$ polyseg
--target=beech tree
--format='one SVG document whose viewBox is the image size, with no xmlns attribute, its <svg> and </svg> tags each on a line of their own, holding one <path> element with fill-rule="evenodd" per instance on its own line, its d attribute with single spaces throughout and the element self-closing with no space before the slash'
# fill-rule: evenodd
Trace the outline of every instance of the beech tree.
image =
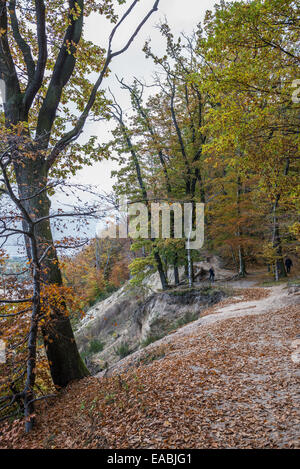
<svg viewBox="0 0 300 469">
<path fill-rule="evenodd" d="M 117 140 L 121 143 L 121 149 L 119 149 L 119 154 L 122 154 L 123 150 L 126 153 L 130 153 L 130 161 L 126 168 L 126 176 L 128 179 L 128 174 L 133 168 L 135 177 L 138 183 L 138 190 L 137 195 L 140 195 L 141 199 L 146 205 L 148 209 L 148 223 L 151 224 L 151 215 L 149 195 L 149 190 L 144 180 L 143 171 L 142 172 L 140 157 L 135 146 L 132 141 L 131 132 L 125 123 L 122 109 L 116 101 L 115 97 L 113 95 L 113 102 L 110 107 L 110 112 L 118 124 L 119 128 L 114 131 L 115 138 L 119 133 L 121 137 Z M 164 272 L 163 265 L 159 251 L 154 239 L 152 239 L 153 243 L 151 251 L 151 258 L 153 258 L 159 274 L 163 291 L 168 288 L 168 281 L 166 273 Z M 121 159 L 124 163 L 124 158 Z M 133 201 L 132 196 L 130 201 Z"/>
<path fill-rule="evenodd" d="M 130 85 L 125 79 L 119 80 L 121 87 L 129 91 L 132 105 L 130 117 L 123 115 L 123 124 L 114 133 L 114 147 L 119 150 L 119 163 L 123 166 L 115 172 L 118 178 L 117 192 L 123 191 L 129 198 L 142 197 L 139 192 L 140 180 L 151 196 L 158 200 L 205 202 L 205 249 L 215 250 L 235 265 L 238 277 L 246 276 L 248 263 L 262 261 L 267 263 L 276 280 L 286 275 L 283 255 L 296 253 L 299 230 L 297 215 L 299 208 L 299 187 L 297 183 L 299 132 L 299 106 L 292 98 L 297 77 L 299 60 L 296 52 L 299 26 L 295 2 L 273 0 L 255 1 L 220 3 L 213 12 L 208 12 L 204 23 L 205 35 L 199 25 L 191 36 L 184 35 L 175 39 L 167 23 L 161 25 L 160 30 L 167 45 L 165 54 L 154 54 L 149 40 L 144 47 L 145 53 L 159 69 L 154 84 L 146 84 L 137 79 Z M 181 259 L 176 265 L 182 265 L 181 246 L 160 240 L 159 248 L 164 264 L 172 265 L 177 255 Z M 132 272 L 137 274 L 148 267 L 144 258 L 134 260 Z M 189 258 L 187 272 L 191 286 L 193 277 Z M 144 100 L 145 88 L 154 90 L 148 99 Z M 139 169 L 132 163 L 138 161 Z"/>
<path fill-rule="evenodd" d="M 214 14 L 207 12 L 205 24 L 207 39 L 199 38 L 199 52 L 205 55 L 209 73 L 205 85 L 211 96 L 211 100 L 215 105 L 211 108 L 207 128 L 210 137 L 204 151 L 215 158 L 215 165 L 220 164 L 225 155 L 231 168 L 236 167 L 238 171 L 237 178 L 239 182 L 238 199 L 241 195 L 241 186 L 246 184 L 250 175 L 257 174 L 257 186 L 252 188 L 257 203 L 265 200 L 264 213 L 265 217 L 263 238 L 264 246 L 261 253 L 274 267 L 275 279 L 286 276 L 283 258 L 285 239 L 290 243 L 294 226 L 296 233 L 297 205 L 296 199 L 299 194 L 299 187 L 297 183 L 299 132 L 299 111 L 292 99 L 294 82 L 297 78 L 299 63 L 297 52 L 297 41 L 299 30 L 299 21 L 296 2 L 271 0 L 259 1 L 220 4 Z M 238 222 L 239 237 L 242 241 L 242 223 Z M 240 265 L 240 273 L 245 274 L 242 261 Z M 240 245 L 239 254 L 243 254 Z"/>
<path fill-rule="evenodd" d="M 123 4 L 125 0 L 111 1 L 77 0 L 44 2 L 44 0 L 0 0 L 0 76 L 5 84 L 5 95 L 4 112 L 1 116 L 1 124 L 11 138 L 20 137 L 18 145 L 13 150 L 19 154 L 14 159 L 13 173 L 18 189 L 19 198 L 24 201 L 24 210 L 34 218 L 41 220 L 36 226 L 37 257 L 41 258 L 43 252 L 47 249 L 47 256 L 43 257 L 44 281 L 51 285 L 62 285 L 62 278 L 49 220 L 50 208 L 49 194 L 45 190 L 49 177 L 55 175 L 64 176 L 69 173 L 73 173 L 84 164 L 90 164 L 101 157 L 95 136 L 82 146 L 76 143 L 89 116 L 105 115 L 106 102 L 100 89 L 103 79 L 108 73 L 112 60 L 127 50 L 147 20 L 158 8 L 159 0 L 154 1 L 152 7 L 124 42 L 124 46 L 117 50 L 113 50 L 113 41 L 121 26 L 133 12 L 139 1 L 134 0 L 119 20 L 113 8 L 116 3 Z M 48 342 L 48 331 L 44 329 L 44 342 L 54 384 L 58 386 L 66 386 L 72 379 L 84 377 L 86 372 L 76 346 L 69 318 L 55 311 L 57 334 Z M 105 15 L 114 25 L 108 40 L 107 51 L 84 39 L 84 21 L 91 13 Z M 32 261 L 32 247 L 26 236 L 27 258 Z M 26 217 L 22 219 L 24 233 L 29 231 L 29 222 Z M 92 72 L 98 72 L 96 83 L 91 83 L 89 77 Z M 22 137 L 32 144 L 22 145 Z M 60 336 L 67 338 L 62 343 Z M 34 196 L 40 192 L 39 197 Z"/>
<path fill-rule="evenodd" d="M 174 202 L 190 202 L 195 206 L 196 201 L 205 202 L 205 195 L 202 148 L 207 138 L 200 128 L 204 125 L 208 103 L 207 93 L 202 93 L 200 84 L 192 81 L 191 77 L 202 72 L 201 58 L 197 58 L 195 53 L 196 37 L 175 40 L 168 25 L 164 23 L 159 27 L 166 44 L 167 54 L 161 58 L 155 55 L 147 42 L 144 48 L 147 57 L 151 57 L 159 69 L 152 87 L 157 92 L 145 101 L 145 90 L 150 86 L 137 79 L 130 85 L 123 77 L 119 82 L 121 87 L 130 93 L 132 112 L 130 119 L 115 101 L 112 105 L 112 112 L 119 126 L 113 133 L 114 138 L 111 145 L 118 149 L 118 160 L 122 167 L 115 172 L 119 180 L 115 191 L 125 193 L 132 200 L 141 199 Z M 164 241 L 160 239 L 156 244 L 159 250 L 159 257 L 163 260 L 155 265 L 162 279 L 163 264 L 167 273 L 169 265 L 173 267 L 175 285 L 179 284 L 179 266 L 185 265 L 189 278 L 189 285 L 193 283 L 193 270 L 192 261 L 196 254 L 184 249 L 182 240 L 172 239 L 174 234 L 173 212 L 171 212 L 171 239 Z M 136 273 L 148 266 L 145 259 L 136 259 L 131 267 Z M 144 243 L 149 252 L 149 243 Z M 148 256 L 150 266 L 152 257 Z M 162 281 L 163 289 L 166 282 Z M 136 248 L 140 248 L 139 242 Z"/>
<path fill-rule="evenodd" d="M 81 224 L 87 225 L 91 219 L 96 220 L 103 218 L 109 208 L 109 199 L 88 186 L 84 187 L 85 193 L 89 189 L 91 201 L 83 203 L 80 199 L 81 187 L 61 180 L 49 180 L 47 186 L 42 187 L 30 196 L 39 204 L 45 192 L 51 193 L 54 189 L 59 195 L 68 195 L 75 190 L 77 196 L 73 205 L 68 204 L 68 209 L 55 208 L 46 216 L 37 217 L 36 212 L 29 212 L 26 206 L 27 198 L 20 197 L 13 175 L 14 164 L 20 164 L 18 146 L 22 144 L 22 151 L 26 150 L 25 142 L 31 147 L 31 141 L 21 136 L 13 140 L 10 134 L 1 134 L 0 167 L 1 171 L 0 186 L 1 201 L 0 210 L 0 262 L 2 273 L 0 280 L 0 337 L 7 343 L 7 354 L 6 369 L 0 378 L 0 421 L 10 416 L 19 415 L 20 410 L 25 416 L 25 427 L 27 431 L 31 430 L 34 420 L 34 401 L 47 397 L 40 389 L 50 389 L 54 386 L 49 381 L 49 368 L 56 388 L 65 386 L 64 376 L 59 374 L 58 364 L 54 369 L 50 361 L 45 360 L 45 353 L 40 349 L 41 337 L 43 337 L 48 360 L 49 356 L 48 349 L 53 342 L 59 342 L 61 351 L 70 349 L 70 342 L 75 345 L 75 339 L 61 334 L 61 323 L 70 322 L 71 315 L 75 313 L 77 318 L 82 312 L 82 300 L 78 288 L 75 295 L 75 286 L 64 283 L 49 283 L 48 278 L 48 265 L 45 261 L 50 250 L 57 249 L 61 251 L 79 249 L 90 241 L 82 232 Z M 17 237 L 25 237 L 31 255 L 30 260 L 26 263 L 20 259 L 21 267 L 13 267 L 8 255 L 4 251 L 11 240 L 17 246 Z M 76 348 L 77 355 L 65 355 L 65 361 L 69 362 L 70 374 L 75 379 L 89 375 L 89 371 L 81 360 Z M 47 220 L 64 238 L 56 239 L 55 244 L 49 244 L 48 240 L 41 240 L 39 225 Z M 66 219 L 72 228 L 73 237 L 66 237 L 64 232 Z M 76 366 L 73 371 L 73 362 Z"/>
</svg>

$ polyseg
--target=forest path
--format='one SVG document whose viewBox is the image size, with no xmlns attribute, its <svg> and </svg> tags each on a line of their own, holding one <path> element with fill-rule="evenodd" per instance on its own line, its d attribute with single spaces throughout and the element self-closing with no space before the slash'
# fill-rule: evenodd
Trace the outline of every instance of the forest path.
<svg viewBox="0 0 300 469">
<path fill-rule="evenodd" d="M 300 448 L 299 387 L 300 370 L 296 358 L 299 345 L 299 320 L 300 302 L 299 287 L 289 288 L 284 284 L 264 288 L 250 287 L 238 289 L 237 295 L 227 299 L 204 312 L 202 317 L 140 351 L 125 358 L 98 379 L 92 376 L 72 384 L 58 396 L 50 406 L 42 402 L 37 404 L 37 427 L 28 437 L 20 430 L 14 438 L 14 448 L 95 448 L 126 449 L 247 448 Z M 2 447 L 9 447 L 11 439 L 8 443 L 3 435 Z"/>
<path fill-rule="evenodd" d="M 118 363 L 109 374 L 113 380 L 121 373 L 122 378 L 134 374 L 144 386 L 148 396 L 141 399 L 151 416 L 151 422 L 146 421 L 135 422 L 134 426 L 140 433 L 116 438 L 122 447 L 209 448 L 283 448 L 300 447 L 299 390 L 299 365 L 300 345 L 299 334 L 300 288 L 289 288 L 286 283 L 264 288 L 257 287 L 257 280 L 244 279 L 227 283 L 238 289 L 238 294 L 207 310 L 201 318 L 183 327 Z"/>
<path fill-rule="evenodd" d="M 146 350 L 150 350 L 159 346 L 172 343 L 180 337 L 196 333 L 206 326 L 231 319 L 264 314 L 270 312 L 274 312 L 292 306 L 300 307 L 300 287 L 295 291 L 291 292 L 286 283 L 268 287 L 261 288 L 256 286 L 259 279 L 260 281 L 259 273 L 252 273 L 250 278 L 229 281 L 224 285 L 236 289 L 236 295 L 228 298 L 203 312 L 198 320 L 194 321 L 167 335 L 161 339 L 149 345 Z M 144 354 L 144 350 L 138 350 L 138 351 L 126 357 L 118 362 L 105 372 L 101 372 L 96 376 L 100 378 L 104 376 L 110 375 L 127 370 L 139 362 L 140 358 Z M 298 343 L 294 342 L 294 352 L 296 355 L 299 351 Z"/>
<path fill-rule="evenodd" d="M 262 289 L 256 288 L 251 286 L 245 280 L 245 287 L 242 282 L 238 285 L 234 284 L 234 288 L 240 288 L 242 295 L 245 290 L 246 287 L 247 291 L 252 288 L 255 288 L 256 292 L 266 293 L 266 295 L 249 301 L 248 299 L 242 300 L 243 296 L 238 297 L 229 298 L 224 306 L 216 305 L 213 313 L 199 319 L 195 325 L 200 325 L 211 324 L 219 321 L 243 316 L 263 314 L 271 311 L 275 311 L 286 306 L 300 304 L 300 291 L 296 294 L 291 294 L 289 290 L 285 284 Z M 189 333 L 189 326 L 186 326 L 184 333 Z M 241 300 L 237 302 L 236 300 Z"/>
</svg>

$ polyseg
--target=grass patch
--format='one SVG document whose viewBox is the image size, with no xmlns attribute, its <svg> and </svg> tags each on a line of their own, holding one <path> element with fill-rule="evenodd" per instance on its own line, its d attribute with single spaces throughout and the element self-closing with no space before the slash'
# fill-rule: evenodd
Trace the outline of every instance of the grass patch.
<svg viewBox="0 0 300 469">
<path fill-rule="evenodd" d="M 92 355 L 100 352 L 103 351 L 104 347 L 105 344 L 99 340 L 95 339 L 93 339 L 89 344 L 88 349 L 81 353 L 81 357 L 84 359 Z"/>
<path fill-rule="evenodd" d="M 164 333 L 166 334 L 151 334 L 148 336 L 147 336 L 145 340 L 141 342 L 141 345 L 143 349 L 152 343 L 157 341 L 164 337 L 168 332 Z"/>
<path fill-rule="evenodd" d="M 98 292 L 96 296 L 93 298 L 89 300 L 87 307 L 90 308 L 94 306 L 97 303 L 106 299 L 118 290 L 120 288 L 113 285 L 108 285 L 105 289 L 104 291 Z"/>
<path fill-rule="evenodd" d="M 164 292 L 168 293 L 169 295 L 178 296 L 184 296 L 189 293 L 198 291 L 202 291 L 203 290 L 192 288 L 183 288 L 185 289 L 181 289 L 169 290 L 163 292 L 166 293 Z"/>
<path fill-rule="evenodd" d="M 89 351 L 91 354 L 98 353 L 102 351 L 104 347 L 104 343 L 103 343 L 99 340 L 95 339 L 91 341 L 89 345 Z"/>
<path fill-rule="evenodd" d="M 182 327 L 187 324 L 196 320 L 199 318 L 199 314 L 190 312 L 186 312 L 184 316 L 173 323 L 171 331 L 172 330 Z"/>
<path fill-rule="evenodd" d="M 294 278 L 288 280 L 288 286 L 290 287 L 294 286 L 296 287 L 300 286 L 300 278 L 295 278 L 293 279 Z"/>
<path fill-rule="evenodd" d="M 114 349 L 116 354 L 122 359 L 123 358 L 127 356 L 131 353 L 129 346 L 130 345 L 126 342 L 122 342 L 119 346 Z"/>
<path fill-rule="evenodd" d="M 168 290 L 164 293 L 168 293 L 169 295 L 176 296 L 183 296 L 191 294 L 201 294 L 211 296 L 216 293 L 220 293 L 218 292 L 224 293 L 224 295 L 229 296 L 232 294 L 232 289 L 224 285 L 218 285 L 212 284 L 214 285 L 208 284 L 210 285 L 204 285 L 196 287 L 188 288 L 186 287 L 177 289 L 169 290 Z"/>
<path fill-rule="evenodd" d="M 151 334 L 147 336 L 145 340 L 141 342 L 141 347 L 144 348 L 153 343 L 159 340 L 167 335 L 171 332 L 185 325 L 198 319 L 199 317 L 198 313 L 186 312 L 184 316 L 168 326 L 167 325 L 165 329 L 162 333 L 158 334 Z"/>
<path fill-rule="evenodd" d="M 286 277 L 282 277 L 277 281 L 273 279 L 268 279 L 261 282 L 258 285 L 262 287 L 269 287 L 283 284 L 287 283 L 287 284 L 289 283 L 289 279 Z"/>
</svg>

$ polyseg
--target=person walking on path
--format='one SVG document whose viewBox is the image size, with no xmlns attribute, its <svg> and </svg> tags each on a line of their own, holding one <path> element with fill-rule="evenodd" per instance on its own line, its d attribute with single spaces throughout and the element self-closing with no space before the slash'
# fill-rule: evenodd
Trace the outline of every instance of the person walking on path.
<svg viewBox="0 0 300 469">
<path fill-rule="evenodd" d="M 210 267 L 209 272 L 209 280 L 212 282 L 214 282 L 215 278 L 215 273 L 213 267 Z"/>
<path fill-rule="evenodd" d="M 291 269 L 291 268 L 293 265 L 293 264 L 292 260 L 288 257 L 287 259 L 286 257 L 285 264 L 287 273 L 290 273 Z"/>
</svg>

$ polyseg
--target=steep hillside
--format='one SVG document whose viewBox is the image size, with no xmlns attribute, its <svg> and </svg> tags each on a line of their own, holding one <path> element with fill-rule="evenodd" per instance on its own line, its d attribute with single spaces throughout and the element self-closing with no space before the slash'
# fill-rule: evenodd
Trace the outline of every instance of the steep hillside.
<svg viewBox="0 0 300 469">
<path fill-rule="evenodd" d="M 175 329 L 199 318 L 206 308 L 218 302 L 231 292 L 222 281 L 213 285 L 205 280 L 210 265 L 214 265 L 218 280 L 232 279 L 233 273 L 222 268 L 218 257 L 214 257 L 205 261 L 197 263 L 195 267 L 195 279 L 201 279 L 201 283 L 196 283 L 191 291 L 184 283 L 184 269 L 180 269 L 180 277 L 183 282 L 179 287 L 170 289 L 165 292 L 160 291 L 160 282 L 157 274 L 151 275 L 140 288 L 132 288 L 128 283 L 108 298 L 99 302 L 89 310 L 77 330 L 76 339 L 79 349 L 92 373 L 99 371 L 110 366 L 125 356 L 159 339 Z M 169 272 L 169 277 L 171 281 L 172 272 Z"/>
<path fill-rule="evenodd" d="M 267 288 L 241 288 L 239 296 L 234 299 L 226 299 L 220 305 L 210 308 L 205 316 L 118 363 L 114 368 L 96 378 L 90 377 L 73 384 L 51 401 L 39 403 L 37 410 L 37 425 L 34 431 L 25 438 L 22 422 L 6 425 L 1 436 L 1 445 L 5 447 L 54 448 L 282 448 L 299 448 L 298 384 L 299 380 L 299 320 L 300 302 L 299 287 L 289 288 L 285 285 Z"/>
</svg>

